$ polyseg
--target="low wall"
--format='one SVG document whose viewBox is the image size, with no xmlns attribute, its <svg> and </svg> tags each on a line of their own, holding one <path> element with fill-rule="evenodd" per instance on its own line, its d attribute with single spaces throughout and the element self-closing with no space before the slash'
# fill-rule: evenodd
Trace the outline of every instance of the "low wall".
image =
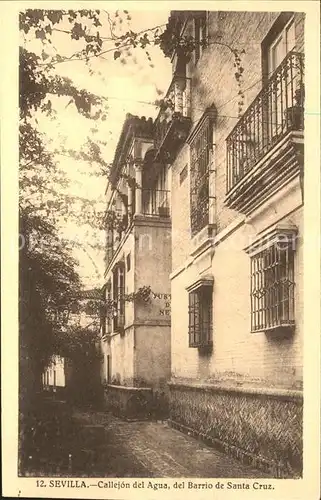
<svg viewBox="0 0 321 500">
<path fill-rule="evenodd" d="M 152 389 L 148 388 L 140 388 L 108 384 L 105 386 L 104 397 L 106 409 L 110 410 L 114 414 L 121 417 L 132 419 L 144 419 L 149 417 L 152 411 L 152 404 L 153 398 Z"/>
<path fill-rule="evenodd" d="M 170 391 L 170 422 L 172 426 L 182 431 L 187 432 L 224 451 L 239 459 L 243 462 L 270 473 L 275 477 L 290 477 L 294 478 L 302 476 L 302 465 L 303 443 L 302 435 L 303 403 L 302 393 L 298 391 L 292 391 L 219 387 L 203 385 L 196 385 L 169 383 Z"/>
</svg>

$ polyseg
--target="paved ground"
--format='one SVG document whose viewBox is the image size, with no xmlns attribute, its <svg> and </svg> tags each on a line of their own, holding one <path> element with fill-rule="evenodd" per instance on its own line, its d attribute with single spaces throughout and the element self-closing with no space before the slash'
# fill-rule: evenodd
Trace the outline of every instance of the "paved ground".
<svg viewBox="0 0 321 500">
<path fill-rule="evenodd" d="M 166 422 L 127 422 L 105 413 L 99 412 L 85 412 L 77 411 L 74 415 L 77 421 L 83 425 L 100 425 L 104 427 L 99 446 L 101 452 L 94 472 L 95 476 L 116 477 L 218 477 L 249 478 L 270 477 L 262 472 L 241 464 L 236 460 L 202 443 L 195 439 L 169 427 Z"/>
</svg>

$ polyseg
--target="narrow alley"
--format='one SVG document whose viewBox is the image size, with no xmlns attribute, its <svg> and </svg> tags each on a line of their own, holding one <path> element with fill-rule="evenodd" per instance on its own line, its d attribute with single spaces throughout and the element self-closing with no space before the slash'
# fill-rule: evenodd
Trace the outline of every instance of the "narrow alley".
<svg viewBox="0 0 321 500">
<path fill-rule="evenodd" d="M 95 456 L 94 463 L 88 461 L 85 475 L 108 477 L 220 477 L 247 478 L 270 477 L 261 471 L 243 465 L 236 460 L 200 442 L 194 438 L 171 428 L 166 421 L 136 421 L 128 422 L 104 412 L 86 411 L 77 410 L 74 414 L 74 418 L 87 436 L 91 435 L 92 439 L 84 440 L 84 448 L 88 455 Z M 73 473 L 78 473 L 77 467 L 73 467 Z"/>
</svg>

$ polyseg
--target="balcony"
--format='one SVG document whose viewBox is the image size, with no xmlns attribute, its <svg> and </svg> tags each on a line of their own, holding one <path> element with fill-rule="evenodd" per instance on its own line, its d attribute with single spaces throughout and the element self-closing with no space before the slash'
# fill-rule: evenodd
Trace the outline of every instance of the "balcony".
<svg viewBox="0 0 321 500">
<path fill-rule="evenodd" d="M 304 116 L 304 61 L 303 54 L 291 52 L 287 56 L 276 70 L 227 138 L 227 190 L 226 205 L 245 214 L 249 213 L 269 197 L 286 182 L 291 180 L 302 171 Z"/>
<path fill-rule="evenodd" d="M 133 217 L 128 217 L 128 215 L 122 215 L 110 210 L 108 213 L 106 240 L 106 249 L 105 260 L 106 268 L 108 268 L 126 237 L 131 229 L 133 223 L 137 225 L 139 221 L 147 226 L 153 226 L 157 225 L 166 226 L 170 225 L 170 208 L 171 204 L 170 191 L 166 190 L 148 189 L 144 188 L 137 191 L 141 194 L 141 207 L 140 211 L 134 210 Z"/>
<path fill-rule="evenodd" d="M 164 190 L 142 189 L 142 215 L 151 216 L 156 216 L 164 218 L 170 218 L 170 191 Z"/>
<path fill-rule="evenodd" d="M 190 79 L 185 77 L 176 75 L 173 79 L 161 106 L 160 111 L 155 121 L 155 138 L 156 160 L 170 162 L 174 160 L 177 154 L 179 149 L 185 141 L 188 135 L 191 126 L 190 109 Z"/>
</svg>

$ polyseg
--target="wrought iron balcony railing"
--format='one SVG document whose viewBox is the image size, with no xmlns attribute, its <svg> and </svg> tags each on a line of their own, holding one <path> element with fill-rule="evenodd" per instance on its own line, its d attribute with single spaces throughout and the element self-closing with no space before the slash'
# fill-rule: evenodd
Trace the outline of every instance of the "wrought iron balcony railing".
<svg viewBox="0 0 321 500">
<path fill-rule="evenodd" d="M 168 218 L 170 217 L 170 191 L 164 190 L 142 189 L 142 211 L 143 215 L 150 215 Z"/>
<path fill-rule="evenodd" d="M 185 140 L 188 134 L 191 125 L 190 112 L 190 79 L 185 77 L 176 75 L 173 79 L 160 107 L 160 111 L 155 121 L 155 147 L 157 154 L 163 157 L 173 157 L 177 152 L 179 147 Z"/>
<path fill-rule="evenodd" d="M 227 138 L 227 191 L 229 192 L 261 159 L 278 142 L 291 131 L 301 131 L 304 127 L 304 54 L 290 52 L 273 74 L 266 85 L 252 103 Z"/>
</svg>

